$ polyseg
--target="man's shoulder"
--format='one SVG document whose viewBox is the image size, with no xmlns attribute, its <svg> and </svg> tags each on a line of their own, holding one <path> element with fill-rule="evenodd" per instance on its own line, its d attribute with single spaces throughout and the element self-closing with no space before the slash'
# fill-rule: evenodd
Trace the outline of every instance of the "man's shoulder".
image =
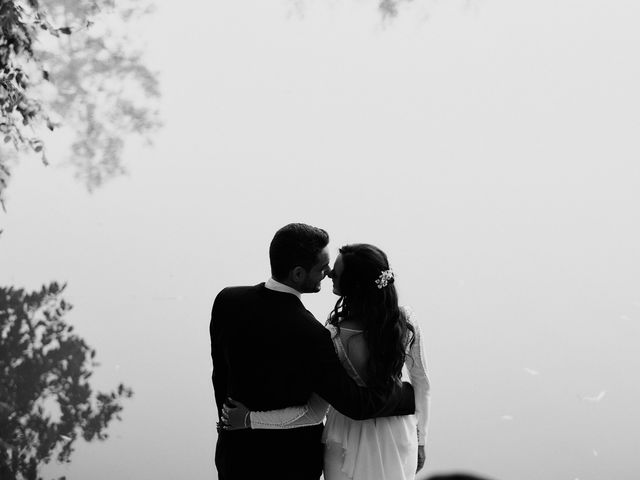
<svg viewBox="0 0 640 480">
<path fill-rule="evenodd" d="M 229 286 L 222 289 L 216 296 L 216 300 L 222 299 L 243 297 L 249 295 L 255 295 L 264 289 L 264 282 L 259 284 L 250 286 Z"/>
<path fill-rule="evenodd" d="M 326 327 L 319 321 L 318 321 L 314 315 L 303 307 L 299 312 L 299 316 L 294 325 L 298 328 L 298 333 L 309 338 L 309 339 L 330 335 Z"/>
<path fill-rule="evenodd" d="M 214 300 L 212 308 L 212 316 L 216 311 L 219 314 L 230 311 L 237 311 L 244 306 L 256 303 L 256 298 L 259 298 L 259 293 L 261 289 L 264 289 L 264 283 L 252 286 L 232 286 L 224 288 L 217 294 Z"/>
</svg>

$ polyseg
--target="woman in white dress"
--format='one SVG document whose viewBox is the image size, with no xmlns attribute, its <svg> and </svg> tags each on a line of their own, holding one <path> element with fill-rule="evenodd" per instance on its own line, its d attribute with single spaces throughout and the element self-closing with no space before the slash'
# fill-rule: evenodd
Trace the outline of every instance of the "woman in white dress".
<svg viewBox="0 0 640 480">
<path fill-rule="evenodd" d="M 411 317 L 409 310 L 399 306 L 393 275 L 384 252 L 374 246 L 366 244 L 354 244 L 342 247 L 331 272 L 334 293 L 340 296 L 327 323 L 338 355 L 345 369 L 360 386 L 389 386 L 402 380 L 409 380 L 414 387 L 416 411 L 415 415 L 386 417 L 357 421 L 345 416 L 333 409 L 321 398 L 314 394 L 306 405 L 265 412 L 250 412 L 241 403 L 231 400 L 225 405 L 226 421 L 230 429 L 245 428 L 285 429 L 317 424 L 326 419 L 322 440 L 324 444 L 324 480 L 412 480 L 424 464 L 429 401 L 429 385 L 419 326 Z"/>
</svg>

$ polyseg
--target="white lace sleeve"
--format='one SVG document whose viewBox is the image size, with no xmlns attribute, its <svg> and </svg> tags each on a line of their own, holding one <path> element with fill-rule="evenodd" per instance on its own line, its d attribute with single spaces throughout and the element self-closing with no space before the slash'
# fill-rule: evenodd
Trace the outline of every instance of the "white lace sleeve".
<svg viewBox="0 0 640 480">
<path fill-rule="evenodd" d="M 405 308 L 404 310 L 407 315 L 408 320 L 415 329 L 415 337 L 406 357 L 405 364 L 409 372 L 410 380 L 415 392 L 415 408 L 417 420 L 418 442 L 419 445 L 425 445 L 427 433 L 430 401 L 430 382 L 427 373 L 426 362 L 420 328 L 414 319 L 410 309 Z"/>
<path fill-rule="evenodd" d="M 251 428 L 258 429 L 288 429 L 314 425 L 321 423 L 326 415 L 328 410 L 329 404 L 315 393 L 310 396 L 308 403 L 302 406 L 287 407 L 283 409 L 266 411 L 252 411 L 250 414 Z"/>
</svg>

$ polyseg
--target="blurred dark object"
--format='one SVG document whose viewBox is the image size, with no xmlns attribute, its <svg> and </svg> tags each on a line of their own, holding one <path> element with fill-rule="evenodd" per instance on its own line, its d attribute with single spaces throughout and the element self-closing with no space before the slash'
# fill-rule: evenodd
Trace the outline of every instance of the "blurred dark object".
<svg viewBox="0 0 640 480">
<path fill-rule="evenodd" d="M 452 473 L 448 474 L 441 474 L 430 476 L 425 480 L 493 480 L 486 477 L 482 477 L 466 473 Z"/>
</svg>

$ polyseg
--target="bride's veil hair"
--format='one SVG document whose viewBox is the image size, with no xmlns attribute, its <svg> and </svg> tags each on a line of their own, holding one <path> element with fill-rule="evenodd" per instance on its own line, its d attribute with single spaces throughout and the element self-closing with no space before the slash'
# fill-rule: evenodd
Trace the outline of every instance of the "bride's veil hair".
<svg viewBox="0 0 640 480">
<path fill-rule="evenodd" d="M 327 321 L 339 330 L 341 321 L 348 319 L 355 319 L 363 323 L 364 327 L 363 335 L 369 352 L 367 367 L 368 384 L 390 388 L 400 382 L 407 348 L 407 339 L 412 344 L 416 333 L 398 304 L 398 295 L 392 277 L 384 288 L 378 288 L 376 281 L 383 271 L 390 270 L 386 254 L 377 247 L 369 244 L 352 244 L 341 247 L 339 251 L 342 256 L 344 267 L 338 287 L 341 295 Z"/>
</svg>

